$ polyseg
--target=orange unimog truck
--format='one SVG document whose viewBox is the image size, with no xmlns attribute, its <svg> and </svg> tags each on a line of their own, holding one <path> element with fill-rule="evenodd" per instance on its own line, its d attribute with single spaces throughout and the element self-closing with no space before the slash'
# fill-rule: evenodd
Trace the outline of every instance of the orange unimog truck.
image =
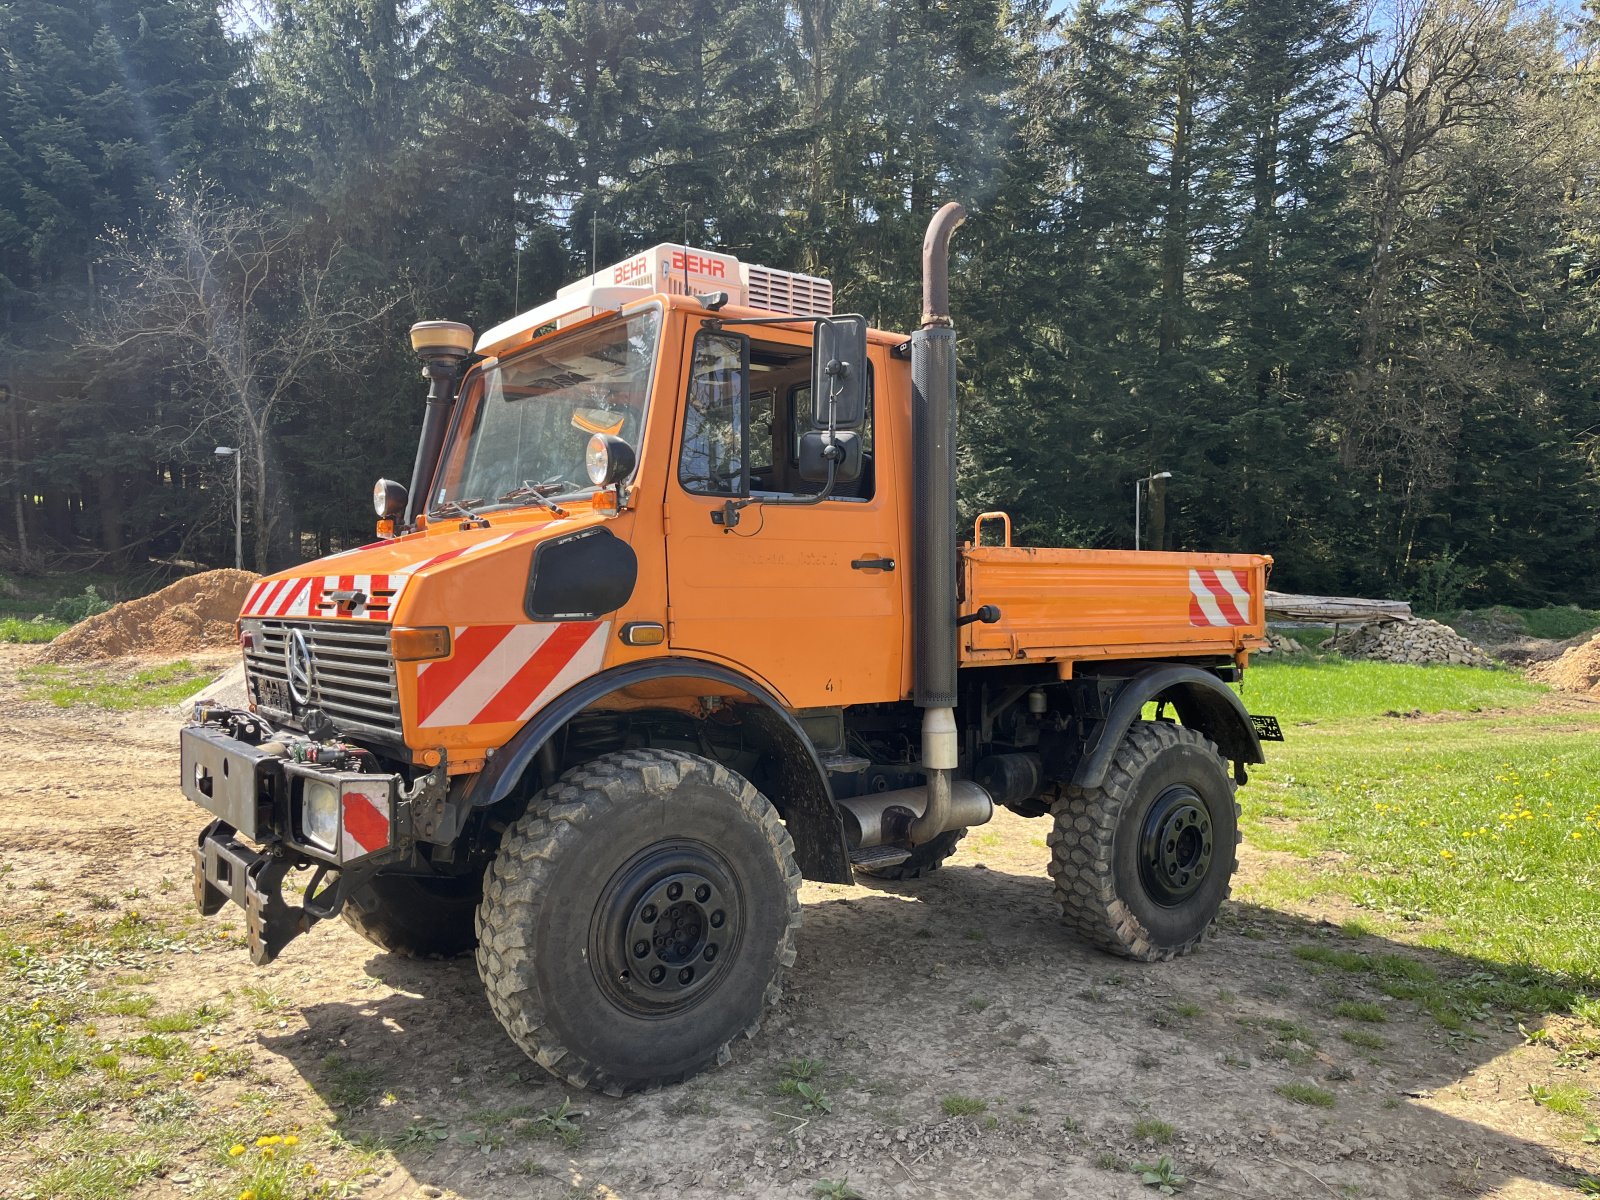
<svg viewBox="0 0 1600 1200">
<path fill-rule="evenodd" d="M 1249 715 L 1232 688 L 1264 634 L 1265 556 L 1044 549 L 1012 544 L 1006 517 L 988 513 L 962 546 L 955 504 L 956 366 L 946 272 L 948 240 L 964 213 L 950 204 L 932 220 L 924 247 L 924 324 L 908 338 L 832 312 L 830 284 L 692 248 L 664 244 L 584 280 L 477 339 L 461 324 L 426 321 L 412 332 L 432 387 L 410 489 L 382 480 L 374 492 L 381 540 L 259 581 L 240 616 L 249 710 L 203 707 L 181 737 L 183 791 L 214 817 L 194 846 L 194 889 L 202 913 L 243 906 L 253 960 L 265 964 L 316 922 L 338 916 L 389 952 L 475 955 L 493 1009 L 512 1039 L 551 1073 L 612 1094 L 670 1083 L 727 1059 L 734 1039 L 753 1034 L 795 956 L 801 880 L 913 879 L 937 867 L 997 806 L 1052 822 L 1050 871 L 1067 927 L 1091 944 L 1139 960 L 1163 960 L 1196 947 L 1227 896 L 1238 842 L 1235 790 L 1277 723 Z M 299 905 L 284 896 L 286 876 L 308 871 Z"/>
</svg>

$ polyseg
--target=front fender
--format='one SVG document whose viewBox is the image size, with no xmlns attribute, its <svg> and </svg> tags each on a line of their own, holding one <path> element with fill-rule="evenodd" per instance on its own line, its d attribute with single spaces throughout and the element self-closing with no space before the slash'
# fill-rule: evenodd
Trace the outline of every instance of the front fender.
<svg viewBox="0 0 1600 1200">
<path fill-rule="evenodd" d="M 619 666 L 587 678 L 549 703 L 491 758 L 473 784 L 469 799 L 475 807 L 487 807 L 508 799 L 536 761 L 541 750 L 574 716 L 599 705 L 610 695 L 641 682 L 668 679 L 702 680 L 738 690 L 750 699 L 752 724 L 781 759 L 782 793 L 769 797 L 785 822 L 795 845 L 796 859 L 807 879 L 848 884 L 853 877 L 841 819 L 826 772 L 815 748 L 791 713 L 762 685 L 726 667 L 694 659 L 667 657 Z"/>
</svg>

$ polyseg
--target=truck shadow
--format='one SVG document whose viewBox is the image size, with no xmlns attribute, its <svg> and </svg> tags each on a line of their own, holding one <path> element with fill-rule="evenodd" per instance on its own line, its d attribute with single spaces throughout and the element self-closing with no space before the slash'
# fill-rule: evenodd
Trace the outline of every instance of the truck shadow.
<svg viewBox="0 0 1600 1200">
<path fill-rule="evenodd" d="M 1501 969 L 1467 955 L 1422 951 L 1275 910 L 1234 903 L 1203 953 L 1168 964 L 1134 965 L 1081 945 L 1060 928 L 1046 878 L 955 864 L 920 882 L 852 887 L 808 886 L 800 953 L 782 1000 L 754 1041 L 737 1045 L 733 1063 L 674 1089 L 616 1100 L 573 1091 L 522 1056 L 491 1016 L 470 960 L 423 963 L 374 954 L 366 971 L 393 990 L 370 1001 L 309 1004 L 304 1032 L 264 1040 L 341 1113 L 344 1136 L 391 1149 L 413 1180 L 468 1196 L 809 1195 L 812 1179 L 845 1175 L 866 1195 L 1145 1196 L 1125 1166 L 1167 1154 L 1195 1179 L 1232 1194 L 1265 1198 L 1309 1194 L 1431 1198 L 1447 1194 L 1543 1195 L 1570 1187 L 1587 1151 L 1528 1096 L 1528 1082 L 1547 1078 L 1557 1049 L 1527 1044 L 1517 1025 L 1541 1017 L 1495 1010 L 1448 1029 L 1432 1014 Z M 797 1059 L 809 1059 L 831 1112 L 783 1092 Z M 367 1195 L 414 1195 L 400 1174 L 371 1183 Z M 962 1096 L 987 1105 L 980 1115 L 947 1116 Z M 579 1113 L 565 1130 L 552 1118 L 566 1098 Z M 1519 988 L 1565 986 L 1520 973 Z"/>
</svg>

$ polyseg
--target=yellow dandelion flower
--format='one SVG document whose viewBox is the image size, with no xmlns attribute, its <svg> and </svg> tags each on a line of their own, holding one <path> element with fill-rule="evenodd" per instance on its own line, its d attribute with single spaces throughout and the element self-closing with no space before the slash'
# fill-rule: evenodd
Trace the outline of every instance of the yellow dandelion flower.
<svg viewBox="0 0 1600 1200">
<path fill-rule="evenodd" d="M 96 1037 L 98 1032 L 97 1027 L 93 1026 L 87 1026 L 84 1031 L 86 1037 Z"/>
<path fill-rule="evenodd" d="M 258 1148 L 275 1145 L 282 1141 L 280 1137 L 272 1135 L 261 1135 L 256 1140 L 255 1144 Z"/>
<path fill-rule="evenodd" d="M 242 1144 L 236 1143 L 229 1147 L 228 1152 L 229 1156 L 236 1158 L 242 1155 L 246 1152 L 246 1147 Z"/>
<path fill-rule="evenodd" d="M 283 1137 L 282 1143 L 287 1146 L 294 1146 L 298 1144 L 299 1140 L 296 1135 L 291 1134 Z"/>
<path fill-rule="evenodd" d="M 240 1193 L 239 1200 L 257 1200 L 257 1193 L 252 1189 L 246 1189 Z"/>
<path fill-rule="evenodd" d="M 205 1072 L 197 1070 L 192 1074 L 193 1081 L 199 1083 L 205 1082 L 207 1077 Z"/>
<path fill-rule="evenodd" d="M 272 1161 L 276 1155 L 276 1151 L 273 1147 L 269 1146 L 261 1149 L 260 1153 L 262 1158 L 267 1161 Z"/>
<path fill-rule="evenodd" d="M 1440 851 L 1440 856 L 1445 859 L 1452 859 L 1454 856 L 1450 850 L 1446 849 Z"/>
<path fill-rule="evenodd" d="M 1570 835 L 1572 839 L 1581 839 L 1583 835 L 1582 835 L 1581 831 L 1573 831 Z"/>
<path fill-rule="evenodd" d="M 308 1177 L 312 1177 L 318 1175 L 318 1169 L 314 1163 L 305 1163 L 302 1169 L 303 1174 Z"/>
</svg>

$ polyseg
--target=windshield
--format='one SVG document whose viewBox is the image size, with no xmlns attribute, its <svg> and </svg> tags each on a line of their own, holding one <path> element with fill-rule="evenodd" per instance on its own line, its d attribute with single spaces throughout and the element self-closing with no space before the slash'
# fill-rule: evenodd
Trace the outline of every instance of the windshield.
<svg viewBox="0 0 1600 1200">
<path fill-rule="evenodd" d="M 585 448 L 593 433 L 609 433 L 624 439 L 638 455 L 661 321 L 659 308 L 563 338 L 477 373 L 462 400 L 462 412 L 429 508 L 454 500 L 478 508 L 505 503 L 532 503 L 529 492 L 554 497 L 592 491 L 585 468 Z"/>
</svg>

